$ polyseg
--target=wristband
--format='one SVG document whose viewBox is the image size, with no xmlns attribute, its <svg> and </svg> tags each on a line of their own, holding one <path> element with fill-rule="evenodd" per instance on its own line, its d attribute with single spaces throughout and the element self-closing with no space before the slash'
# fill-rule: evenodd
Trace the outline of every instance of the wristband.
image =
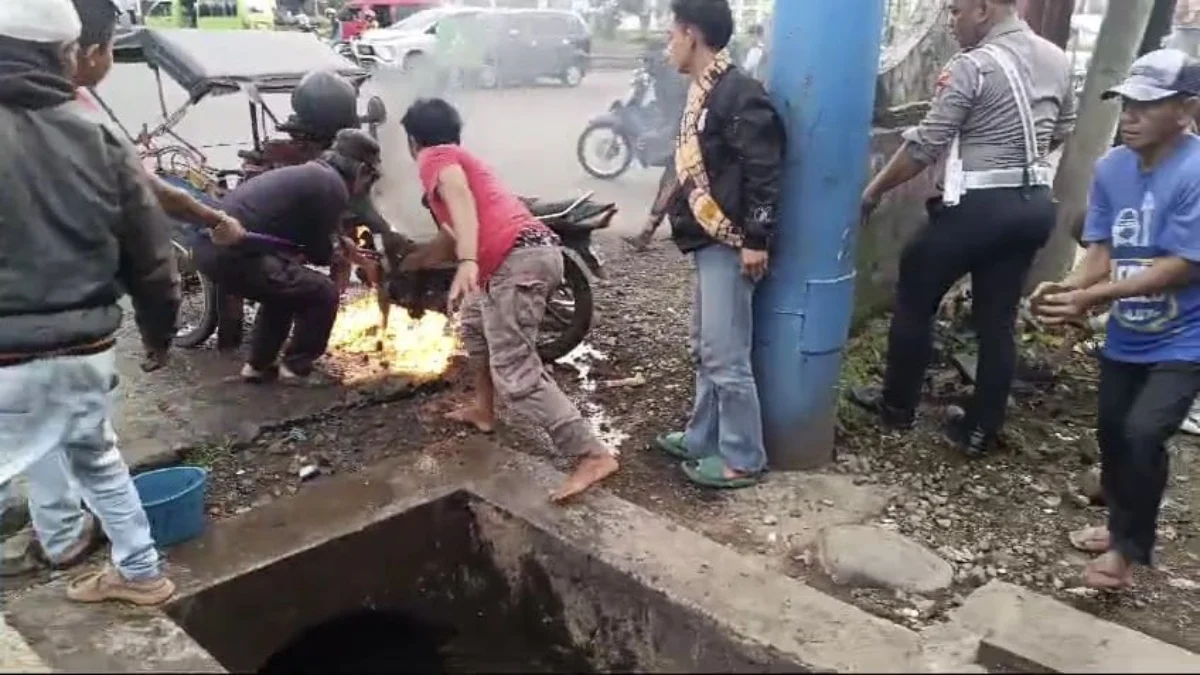
<svg viewBox="0 0 1200 675">
<path fill-rule="evenodd" d="M 473 263 L 478 265 L 477 259 L 472 258 L 462 258 L 458 259 L 457 263 L 461 265 L 461 264 L 466 263 Z"/>
</svg>

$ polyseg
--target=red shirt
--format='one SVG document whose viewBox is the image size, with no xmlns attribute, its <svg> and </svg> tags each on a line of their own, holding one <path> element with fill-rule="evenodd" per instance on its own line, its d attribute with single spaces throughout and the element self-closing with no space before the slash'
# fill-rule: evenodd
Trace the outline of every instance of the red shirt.
<svg viewBox="0 0 1200 675">
<path fill-rule="evenodd" d="M 483 162 L 458 145 L 441 145 L 423 149 L 417 156 L 419 177 L 431 210 L 439 223 L 454 229 L 447 206 L 438 194 L 437 187 L 439 174 L 448 167 L 457 164 L 464 172 L 476 205 L 479 227 L 477 252 L 480 282 L 485 282 L 501 264 L 512 249 L 520 233 L 526 229 L 544 227 L 530 212 L 523 202 L 503 185 Z"/>
</svg>

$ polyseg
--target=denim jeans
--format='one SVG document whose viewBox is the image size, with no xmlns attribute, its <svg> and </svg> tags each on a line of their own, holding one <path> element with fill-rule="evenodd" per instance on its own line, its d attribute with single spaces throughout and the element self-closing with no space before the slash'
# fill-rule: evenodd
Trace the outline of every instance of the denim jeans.
<svg viewBox="0 0 1200 675">
<path fill-rule="evenodd" d="M 95 355 L 49 358 L 0 369 L 0 485 L 6 485 L 21 472 L 34 471 L 30 477 L 31 505 L 43 499 L 32 497 L 34 492 L 62 505 L 70 501 L 62 492 L 62 478 L 50 474 L 55 455 L 64 463 L 112 544 L 112 559 L 124 578 L 135 582 L 159 576 L 160 562 L 140 499 L 117 445 L 117 438 L 111 423 L 111 391 L 116 378 L 115 352 L 111 349 Z M 57 527 L 43 511 L 42 517 L 48 528 Z M 48 479 L 35 489 L 38 474 Z"/>
<path fill-rule="evenodd" d="M 77 485 L 70 475 L 66 458 L 62 451 L 55 450 L 36 461 L 25 472 L 29 510 L 36 537 L 46 555 L 53 561 L 63 560 L 70 548 L 78 542 L 83 533 L 84 515 Z M 0 505 L 7 500 L 11 482 L 0 487 Z"/>
<path fill-rule="evenodd" d="M 692 357 L 696 370 L 696 396 L 693 412 L 685 433 L 684 444 L 695 457 L 718 452 L 729 468 L 739 472 L 758 473 L 766 468 L 760 405 L 751 364 L 754 283 L 742 275 L 739 251 L 720 244 L 711 244 L 694 252 L 695 278 L 691 334 Z"/>
</svg>

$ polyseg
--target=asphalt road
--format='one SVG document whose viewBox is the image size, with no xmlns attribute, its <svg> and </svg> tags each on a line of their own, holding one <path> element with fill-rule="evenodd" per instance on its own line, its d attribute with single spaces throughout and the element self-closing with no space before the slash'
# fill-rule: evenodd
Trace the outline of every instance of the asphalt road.
<svg viewBox="0 0 1200 675">
<path fill-rule="evenodd" d="M 600 71 L 590 74 L 579 87 L 573 89 L 553 84 L 496 91 L 458 91 L 448 97 L 459 106 L 465 122 L 465 144 L 497 169 L 506 183 L 519 193 L 552 199 L 564 199 L 594 190 L 599 198 L 617 202 L 623 211 L 614 225 L 618 231 L 636 231 L 654 194 L 658 171 L 635 167 L 617 181 L 601 181 L 586 175 L 576 159 L 576 141 L 590 118 L 606 110 L 611 101 L 626 94 L 630 72 Z M 389 119 L 380 134 L 385 154 L 385 173 L 377 200 L 380 210 L 403 230 L 418 234 L 429 231 L 429 221 L 419 203 L 419 192 L 399 119 L 415 94 L 399 77 L 384 73 L 366 83 L 363 96 L 380 95 L 389 109 Z M 181 136 L 202 149 L 208 156 L 211 164 L 219 168 L 237 166 L 236 148 L 249 146 L 251 140 L 247 100 L 240 94 L 206 99 L 191 109 L 176 128 Z M 152 126 L 162 119 L 154 77 L 143 65 L 117 65 L 98 91 L 124 124 L 135 133 L 144 124 Z M 185 101 L 183 91 L 167 80 L 164 91 L 169 110 Z M 268 104 L 281 120 L 290 112 L 287 96 L 268 96 Z"/>
</svg>

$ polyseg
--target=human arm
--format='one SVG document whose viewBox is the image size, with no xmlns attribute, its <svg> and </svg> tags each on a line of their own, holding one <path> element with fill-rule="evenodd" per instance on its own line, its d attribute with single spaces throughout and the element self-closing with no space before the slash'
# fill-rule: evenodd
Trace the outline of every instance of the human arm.
<svg viewBox="0 0 1200 675">
<path fill-rule="evenodd" d="M 725 141 L 741 165 L 742 213 L 729 215 L 738 220 L 743 228 L 743 249 L 766 252 L 777 222 L 786 138 L 783 124 L 761 84 L 756 83 L 742 95 L 738 108 L 722 129 Z"/>
<path fill-rule="evenodd" d="M 245 235 L 245 230 L 237 220 L 218 210 L 209 207 L 186 191 L 172 185 L 141 167 L 143 175 L 159 204 L 168 215 L 212 230 L 214 241 L 222 245 L 229 245 L 241 240 Z"/>
<path fill-rule="evenodd" d="M 975 101 L 979 72 L 975 65 L 967 58 L 953 59 L 939 78 L 940 91 L 935 95 L 930 109 L 921 124 L 903 133 L 904 142 L 880 172 L 871 180 L 863 194 L 864 207 L 869 211 L 891 190 L 919 175 L 925 168 L 937 162 L 960 133 L 963 125 Z"/>
<path fill-rule="evenodd" d="M 119 279 L 131 298 L 136 322 L 148 355 L 142 369 L 153 370 L 162 366 L 176 329 L 176 323 L 180 300 L 180 280 L 167 217 L 143 176 L 143 170 L 133 150 L 114 137 L 110 137 L 111 169 L 116 180 L 121 216 L 115 231 L 120 247 Z"/>
<path fill-rule="evenodd" d="M 1073 77 L 1069 76 L 1065 95 L 1060 105 L 1059 114 L 1050 141 L 1049 152 L 1053 152 L 1063 145 L 1067 139 L 1074 131 L 1078 115 L 1077 102 L 1074 87 Z"/>
<path fill-rule="evenodd" d="M 1171 206 L 1156 244 L 1162 253 L 1150 266 L 1128 275 L 1110 275 L 1115 278 L 1105 279 L 1099 275 L 1100 260 L 1093 263 L 1091 274 L 1101 280 L 1089 285 L 1082 284 L 1089 279 L 1080 279 L 1079 287 L 1044 297 L 1041 314 L 1061 320 L 1078 317 L 1093 307 L 1108 304 L 1125 298 L 1158 295 L 1195 281 L 1200 260 L 1200 182 L 1184 188 Z M 1093 234 L 1085 228 L 1085 240 Z M 1105 241 L 1102 245 L 1107 256 L 1108 245 Z M 1089 253 L 1098 243 L 1089 247 Z"/>
<path fill-rule="evenodd" d="M 454 307 L 462 297 L 478 289 L 478 242 L 480 225 L 475 200 L 461 165 L 454 163 L 441 168 L 437 178 L 437 189 L 448 210 L 453 230 L 455 256 L 458 261 L 458 268 L 451 286 L 447 302 Z"/>
</svg>

